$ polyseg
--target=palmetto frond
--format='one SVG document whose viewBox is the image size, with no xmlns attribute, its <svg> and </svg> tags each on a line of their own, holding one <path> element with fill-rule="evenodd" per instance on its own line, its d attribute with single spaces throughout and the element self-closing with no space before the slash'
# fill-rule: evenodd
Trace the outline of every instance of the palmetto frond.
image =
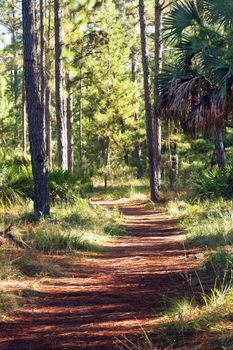
<svg viewBox="0 0 233 350">
<path fill-rule="evenodd" d="M 164 22 L 164 35 L 165 39 L 169 39 L 171 41 L 175 41 L 180 38 L 184 31 L 184 30 L 193 25 L 193 23 L 201 24 L 201 17 L 200 17 L 194 1 L 189 0 L 184 2 L 178 2 L 174 4 L 169 14 L 165 17 Z"/>
<path fill-rule="evenodd" d="M 223 29 L 227 25 L 233 24 L 233 4 L 232 0 L 204 0 L 203 22 L 201 19 L 194 1 L 188 0 L 178 1 L 174 6 L 172 10 L 165 20 L 165 37 L 170 35 L 176 44 L 176 51 L 178 52 L 176 65 L 179 72 L 164 72 L 159 79 L 159 85 L 161 94 L 159 106 L 163 114 L 181 122 L 187 130 L 194 132 L 198 130 L 207 130 L 213 127 L 217 123 L 220 125 L 227 118 L 232 118 L 233 102 L 233 70 L 229 45 L 225 44 L 231 30 L 225 33 Z M 212 22 L 216 25 L 211 27 Z"/>
<path fill-rule="evenodd" d="M 231 0 L 203 0 L 203 2 L 205 13 L 207 18 L 210 23 L 214 24 L 218 23 L 219 25 L 223 25 L 224 27 L 228 26 L 232 27 L 233 25 L 233 1 Z"/>
<path fill-rule="evenodd" d="M 164 116 L 168 116 L 172 115 L 174 119 L 182 119 L 182 121 L 186 122 L 189 115 L 195 107 L 211 88 L 211 84 L 205 77 L 201 75 L 197 75 L 187 74 L 173 77 L 167 84 L 163 89 L 163 93 L 161 90 L 161 95 L 158 107 Z"/>
</svg>

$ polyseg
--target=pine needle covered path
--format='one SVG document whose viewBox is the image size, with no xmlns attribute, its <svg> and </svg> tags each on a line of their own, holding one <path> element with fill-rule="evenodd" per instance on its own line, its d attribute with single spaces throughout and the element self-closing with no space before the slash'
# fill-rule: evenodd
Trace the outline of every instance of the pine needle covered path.
<svg viewBox="0 0 233 350">
<path fill-rule="evenodd" d="M 147 209 L 142 203 L 102 202 L 101 205 L 118 206 L 126 216 L 128 235 L 109 243 L 109 250 L 87 258 L 72 259 L 72 266 L 68 266 L 65 278 L 50 279 L 49 283 L 45 281 L 37 286 L 38 296 L 36 303 L 16 316 L 13 320 L 0 324 L 0 350 L 16 350 L 89 349 L 103 350 L 117 348 L 116 343 L 125 338 L 131 339 L 141 333 L 143 329 L 157 324 L 156 316 L 163 309 L 165 301 L 169 296 L 183 295 L 189 288 L 188 279 L 184 278 L 187 271 L 200 263 L 199 255 L 194 251 L 185 251 L 181 243 L 182 235 L 178 230 L 175 221 L 170 218 L 160 209 Z"/>
</svg>

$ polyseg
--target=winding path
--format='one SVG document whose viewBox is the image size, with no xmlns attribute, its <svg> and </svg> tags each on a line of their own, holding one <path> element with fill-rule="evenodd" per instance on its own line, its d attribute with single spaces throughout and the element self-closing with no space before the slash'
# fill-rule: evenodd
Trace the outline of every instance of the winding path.
<svg viewBox="0 0 233 350">
<path fill-rule="evenodd" d="M 189 268 L 199 263 L 194 251 L 184 251 L 181 241 L 182 235 L 177 229 L 175 221 L 166 216 L 160 209 L 156 210 L 147 209 L 143 204 L 109 202 L 100 204 L 109 205 L 117 205 L 125 215 L 127 220 L 128 235 L 109 244 L 107 252 L 99 253 L 88 258 L 82 258 L 74 260 L 67 270 L 67 277 L 58 279 L 51 279 L 49 283 L 45 281 L 38 286 L 38 296 L 36 304 L 18 315 L 11 322 L 0 324 L 0 349 L 5 350 L 62 350 L 69 349 L 104 350 L 117 348 L 116 343 L 126 337 L 130 339 L 139 334 L 143 328 L 157 324 L 159 311 L 163 310 L 164 304 L 169 296 L 179 295 L 181 290 L 188 290 L 189 286 L 185 277 Z"/>
</svg>

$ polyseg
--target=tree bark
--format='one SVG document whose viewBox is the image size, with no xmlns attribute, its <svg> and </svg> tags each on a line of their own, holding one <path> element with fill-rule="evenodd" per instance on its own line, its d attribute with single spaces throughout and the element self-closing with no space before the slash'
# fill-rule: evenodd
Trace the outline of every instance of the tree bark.
<svg viewBox="0 0 233 350">
<path fill-rule="evenodd" d="M 68 161 L 68 170 L 72 173 L 73 173 L 74 163 L 74 154 L 73 145 L 74 141 L 73 132 L 73 109 L 72 96 L 72 92 L 70 88 L 69 88 L 68 92 L 67 103 L 67 141 Z"/>
<path fill-rule="evenodd" d="M 159 91 L 157 83 L 158 75 L 160 74 L 162 66 L 162 5 L 163 7 L 161 0 L 155 0 L 155 31 L 154 54 L 155 65 L 154 94 L 154 110 L 155 132 L 155 155 L 156 171 L 158 182 L 160 188 L 161 176 L 161 121 L 160 114 L 157 108 L 157 102 L 159 95 Z"/>
<path fill-rule="evenodd" d="M 34 185 L 34 208 L 35 214 L 39 217 L 42 215 L 48 215 L 50 211 L 49 202 L 48 179 L 48 171 L 46 167 L 43 133 L 43 112 L 39 94 L 38 77 L 38 69 L 36 45 L 37 41 L 35 9 L 35 4 L 34 0 L 22 0 L 23 30 L 24 58 L 25 88 L 27 103 L 27 109 L 29 124 L 29 131 L 30 147 Z"/>
<path fill-rule="evenodd" d="M 46 89 L 45 108 L 45 119 L 46 137 L 46 154 L 48 161 L 48 165 L 49 169 L 52 169 L 52 137 L 51 118 L 51 113 L 50 109 L 51 103 L 51 93 L 49 88 L 48 85 Z"/>
<path fill-rule="evenodd" d="M 54 18 L 55 40 L 55 84 L 56 106 L 57 132 L 58 156 L 58 161 L 59 165 L 63 170 L 67 170 L 67 151 L 66 128 L 66 124 L 64 115 L 63 111 L 62 96 L 62 60 L 61 37 L 61 17 L 60 0 L 54 0 Z"/>
<path fill-rule="evenodd" d="M 135 144 L 135 148 L 134 146 L 135 151 L 135 155 L 137 167 L 137 178 L 139 179 L 143 178 L 143 168 L 141 158 L 141 154 L 142 154 L 141 150 L 141 146 L 140 142 L 136 138 Z M 132 76 L 132 80 L 136 88 L 136 67 L 135 50 L 135 46 L 134 48 L 133 46 L 131 55 L 132 59 L 131 66 Z M 134 116 L 136 124 L 136 126 L 139 119 L 139 117 L 138 113 L 135 113 L 135 116 Z M 137 134 L 136 137 L 137 138 Z"/>
<path fill-rule="evenodd" d="M 46 131 L 45 112 L 45 74 L 44 67 L 45 49 L 44 30 L 44 0 L 40 0 L 40 86 L 41 98 L 41 102 L 43 114 L 43 135 L 45 146 L 46 148 Z"/>
<path fill-rule="evenodd" d="M 27 143 L 27 119 L 25 107 L 26 98 L 25 93 L 25 87 L 24 74 L 24 70 L 23 73 L 22 90 L 22 136 L 23 140 L 22 144 L 23 150 L 23 154 L 24 158 L 26 157 Z"/>
<path fill-rule="evenodd" d="M 155 156 L 155 146 L 153 128 L 153 124 L 151 102 L 150 94 L 149 73 L 149 66 L 147 50 L 146 34 L 145 13 L 145 9 L 144 0 L 139 0 L 139 16 L 140 22 L 141 40 L 142 62 L 143 68 L 144 90 L 144 99 L 145 107 L 146 123 L 147 143 L 147 147 L 149 163 L 149 172 L 150 184 L 151 200 L 155 202 L 158 200 L 159 185 L 156 173 Z"/>
<path fill-rule="evenodd" d="M 45 115 L 45 130 L 46 150 L 46 154 L 48 161 L 48 165 L 49 169 L 52 169 L 52 137 L 51 116 L 51 92 L 49 84 L 50 78 L 50 72 L 47 72 L 47 75 L 44 74 L 45 80 L 45 107 L 44 111 Z M 49 0 L 47 5 L 45 2 L 45 9 L 49 10 L 45 12 L 45 16 L 48 22 L 47 37 L 47 45 L 46 49 L 49 51 L 51 48 L 51 0 Z M 52 65 L 51 58 L 50 59 L 49 54 L 45 56 L 46 67 L 50 67 Z"/>
<path fill-rule="evenodd" d="M 79 112 L 79 157 L 80 163 L 82 166 L 83 154 L 83 99 L 82 95 L 83 91 L 82 72 L 82 69 L 80 69 L 80 95 Z"/>
<path fill-rule="evenodd" d="M 224 146 L 222 132 L 221 127 L 217 126 L 216 126 L 214 130 L 214 136 L 215 142 L 216 154 L 218 166 L 220 169 L 224 169 L 226 166 L 226 159 Z"/>
</svg>

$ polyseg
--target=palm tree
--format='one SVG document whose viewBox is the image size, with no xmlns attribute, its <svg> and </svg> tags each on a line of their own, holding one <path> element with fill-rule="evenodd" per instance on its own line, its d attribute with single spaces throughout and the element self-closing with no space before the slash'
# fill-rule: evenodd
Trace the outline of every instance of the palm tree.
<svg viewBox="0 0 233 350">
<path fill-rule="evenodd" d="M 233 84 L 233 62 L 231 56 L 229 42 L 231 38 L 231 28 L 233 24 L 233 19 L 230 14 L 233 7 L 231 2 L 226 0 L 220 3 L 218 0 L 203 0 L 202 4 L 191 0 L 187 1 L 179 1 L 174 5 L 164 21 L 165 32 L 165 39 L 173 44 L 177 59 L 175 68 L 164 70 L 159 79 L 160 93 L 161 91 L 160 107 L 164 114 L 174 115 L 188 132 L 195 132 L 199 130 L 214 130 L 216 154 L 219 167 L 224 169 L 226 162 L 222 134 L 221 130 L 226 120 L 231 117 Z"/>
</svg>

